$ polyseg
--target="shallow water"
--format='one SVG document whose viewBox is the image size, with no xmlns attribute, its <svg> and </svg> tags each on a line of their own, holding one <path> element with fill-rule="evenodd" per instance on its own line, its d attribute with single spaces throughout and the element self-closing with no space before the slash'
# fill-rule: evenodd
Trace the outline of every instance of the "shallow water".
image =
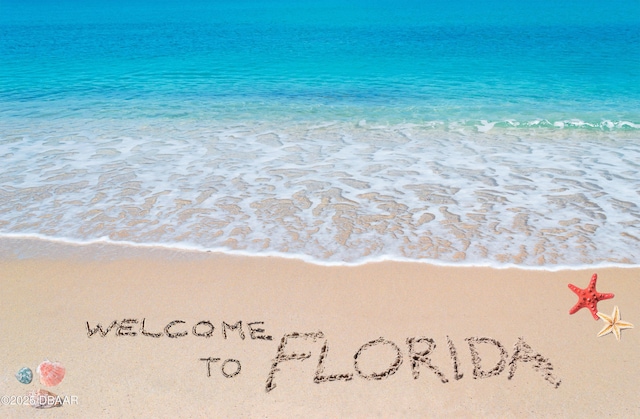
<svg viewBox="0 0 640 419">
<path fill-rule="evenodd" d="M 100 240 L 300 257 L 322 263 L 359 262 L 380 258 L 424 260 L 440 263 L 540 266 L 640 262 L 640 4 L 625 0 L 616 9 L 599 2 L 528 5 L 503 1 L 378 3 L 222 1 L 74 3 L 37 0 L 0 6 L 0 235 L 45 237 L 80 242 Z"/>
</svg>

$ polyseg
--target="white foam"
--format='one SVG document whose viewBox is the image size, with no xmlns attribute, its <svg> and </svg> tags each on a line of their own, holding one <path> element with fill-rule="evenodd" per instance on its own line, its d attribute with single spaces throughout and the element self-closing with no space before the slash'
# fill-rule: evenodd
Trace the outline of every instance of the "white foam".
<svg viewBox="0 0 640 419">
<path fill-rule="evenodd" d="M 41 249 L 26 244 L 30 241 L 37 240 L 44 244 L 49 243 L 64 246 L 87 247 L 95 245 L 104 245 L 113 246 L 120 249 L 132 248 L 152 250 L 163 250 L 204 254 L 215 253 L 232 256 L 270 258 L 278 258 L 292 260 L 298 260 L 315 265 L 331 267 L 354 267 L 374 263 L 390 262 L 407 263 L 419 263 L 432 266 L 445 267 L 474 267 L 500 269 L 516 269 L 528 271 L 547 271 L 554 272 L 570 270 L 601 269 L 613 268 L 626 269 L 639 269 L 640 264 L 602 263 L 587 265 L 562 265 L 530 266 L 518 264 L 504 264 L 487 261 L 475 263 L 465 262 L 459 262 L 455 263 L 437 260 L 413 259 L 387 255 L 374 257 L 367 257 L 355 262 L 335 261 L 329 261 L 315 258 L 309 255 L 273 252 L 266 251 L 257 253 L 238 250 L 231 250 L 227 248 L 204 248 L 197 246 L 182 244 L 152 243 L 141 243 L 122 241 L 113 241 L 107 238 L 101 238 L 85 241 L 70 239 L 49 237 L 37 234 L 0 234 L 0 242 L 4 239 L 23 241 L 29 250 L 21 249 L 21 251 L 27 253 L 27 257 L 36 257 L 40 256 Z M 24 253 L 19 256 L 24 257 Z"/>
<path fill-rule="evenodd" d="M 481 125 L 477 125 L 477 129 L 479 133 L 480 132 L 484 133 L 490 131 L 494 127 L 497 122 L 498 121 L 490 122 L 489 122 L 485 120 L 481 120 Z"/>
<path fill-rule="evenodd" d="M 57 238 L 85 243 L 101 240 L 116 243 L 299 258 L 323 264 L 355 264 L 386 259 L 460 265 L 542 267 L 633 265 L 640 263 L 640 209 L 637 204 L 640 187 L 640 144 L 637 133 L 621 122 L 603 123 L 604 129 L 575 120 L 549 122 L 543 119 L 520 123 L 516 120 L 471 122 L 382 125 L 370 122 L 352 123 L 335 121 L 226 123 L 206 121 L 162 120 L 105 121 L 66 119 L 60 122 L 3 122 L 0 138 L 0 234 Z M 574 130 L 548 128 L 557 124 Z"/>
</svg>

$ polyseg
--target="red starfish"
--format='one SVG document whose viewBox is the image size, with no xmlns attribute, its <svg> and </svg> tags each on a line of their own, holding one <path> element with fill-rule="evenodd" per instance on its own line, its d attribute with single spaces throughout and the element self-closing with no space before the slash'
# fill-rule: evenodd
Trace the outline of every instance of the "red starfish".
<svg viewBox="0 0 640 419">
<path fill-rule="evenodd" d="M 597 303 L 601 300 L 612 299 L 615 295 L 611 293 L 598 293 L 596 290 L 597 273 L 594 273 L 587 288 L 581 289 L 572 284 L 567 285 L 579 298 L 578 302 L 573 306 L 569 312 L 569 314 L 573 314 L 584 307 L 588 308 L 591 312 L 595 320 L 600 319 L 597 315 Z"/>
</svg>

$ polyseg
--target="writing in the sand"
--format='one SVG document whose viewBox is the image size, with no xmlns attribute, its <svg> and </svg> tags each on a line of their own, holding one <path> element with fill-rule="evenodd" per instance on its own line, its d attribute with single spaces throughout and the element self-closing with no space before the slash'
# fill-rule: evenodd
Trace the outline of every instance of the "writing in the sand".
<svg viewBox="0 0 640 419">
<path fill-rule="evenodd" d="M 431 357 L 436 348 L 436 340 L 425 336 L 406 338 L 402 349 L 400 345 L 382 337 L 365 343 L 353 354 L 353 370 L 327 374 L 326 368 L 329 351 L 329 342 L 322 331 L 303 333 L 286 333 L 281 338 L 267 376 L 265 387 L 266 393 L 276 389 L 276 376 L 281 370 L 280 366 L 285 362 L 302 361 L 311 358 L 314 345 L 319 345 L 316 370 L 311 380 L 318 384 L 335 381 L 351 381 L 355 377 L 366 380 L 384 380 L 395 374 L 407 358 L 413 379 L 418 379 L 423 371 L 429 371 L 445 384 L 452 378 L 457 381 L 464 377 L 456 345 L 450 337 L 446 336 L 446 345 L 451 364 L 452 375 L 447 376 L 441 367 L 435 364 Z M 218 329 L 210 320 L 202 320 L 191 324 L 181 320 L 174 320 L 151 330 L 144 319 L 115 320 L 104 327 L 99 322 L 93 326 L 86 321 L 87 334 L 89 338 L 96 336 L 106 337 L 110 334 L 117 337 L 131 337 L 140 336 L 158 339 L 164 337 L 175 339 L 191 336 L 198 338 L 212 338 L 218 330 L 219 337 L 226 340 L 232 334 L 243 341 L 248 336 L 253 340 L 269 342 L 274 338 L 266 333 L 263 321 L 243 322 L 220 322 Z M 497 340 L 489 337 L 470 337 L 465 339 L 473 368 L 472 375 L 475 380 L 499 375 L 508 367 L 508 379 L 513 379 L 519 364 L 528 364 L 556 389 L 562 382 L 554 374 L 554 367 L 548 359 L 536 351 L 521 337 L 515 341 L 511 357 L 503 344 Z M 234 378 L 240 374 L 242 368 L 240 360 L 229 358 L 203 357 L 197 359 L 205 368 L 208 377 L 216 370 L 226 378 Z M 367 357 L 380 357 L 376 347 L 387 348 L 388 359 L 382 359 L 383 367 L 373 370 Z M 498 355 L 498 361 L 493 365 L 488 366 L 482 362 L 481 357 L 491 351 Z M 308 351 L 299 352 L 300 345 L 309 345 Z M 292 345 L 299 351 L 291 350 Z"/>
<path fill-rule="evenodd" d="M 86 322 L 87 334 L 89 338 L 95 335 L 106 337 L 113 330 L 113 334 L 118 337 L 123 336 L 142 336 L 154 338 L 160 338 L 164 336 L 175 339 L 179 338 L 183 338 L 191 335 L 202 338 L 210 338 L 214 336 L 216 328 L 211 320 L 203 320 L 190 324 L 182 320 L 173 320 L 159 327 L 157 325 L 152 328 L 146 324 L 146 318 L 138 319 L 124 318 L 126 319 L 113 321 L 104 328 L 99 322 L 94 327 L 88 322 Z M 244 340 L 246 336 L 245 330 L 247 330 L 251 339 L 272 341 L 272 336 L 265 334 L 265 330 L 260 326 L 265 323 L 261 321 L 245 322 L 243 328 L 243 321 L 241 320 L 234 323 L 221 322 L 219 332 L 223 339 L 227 339 L 229 333 L 238 333 L 239 337 Z"/>
<path fill-rule="evenodd" d="M 498 340 L 486 337 L 470 337 L 466 340 L 470 352 L 474 379 L 482 379 L 501 374 L 508 364 L 509 368 L 508 379 L 513 379 L 519 364 L 526 363 L 541 374 L 544 379 L 556 388 L 562 381 L 553 375 L 554 368 L 548 359 L 535 351 L 520 336 L 513 346 L 513 353 L 510 358 L 506 349 Z M 357 376 L 366 380 L 383 380 L 393 375 L 400 369 L 404 359 L 403 350 L 394 342 L 381 337 L 362 345 L 353 356 L 353 368 Z M 276 388 L 275 377 L 281 363 L 293 361 L 302 361 L 311 357 L 311 352 L 295 353 L 288 353 L 287 348 L 292 340 L 316 341 L 324 339 L 317 361 L 317 366 L 313 379 L 317 384 L 333 381 L 350 381 L 355 377 L 353 372 L 345 372 L 329 374 L 324 370 L 329 352 L 328 340 L 321 331 L 309 333 L 289 333 L 282 337 L 266 381 L 265 391 L 269 392 Z M 422 366 L 432 372 L 443 383 L 449 383 L 448 379 L 439 367 L 432 362 L 431 355 L 436 347 L 435 341 L 428 337 L 408 337 L 406 341 L 407 353 L 413 378 L 419 379 Z M 374 347 L 384 347 L 391 348 L 388 365 L 378 371 L 366 370 L 361 367 L 363 360 Z M 455 343 L 447 336 L 447 344 L 453 371 L 453 379 L 460 380 L 464 375 L 461 371 Z M 482 365 L 479 348 L 482 344 L 499 352 L 499 361 L 491 368 Z"/>
<path fill-rule="evenodd" d="M 209 320 L 201 320 L 191 325 L 182 320 L 173 320 L 159 327 L 152 328 L 147 325 L 146 318 L 138 319 L 127 318 L 120 320 L 114 320 L 105 327 L 98 323 L 93 326 L 86 321 L 87 334 L 90 339 L 95 335 L 105 338 L 113 330 L 113 335 L 117 337 L 127 336 L 131 337 L 140 336 L 154 338 L 168 337 L 174 339 L 183 338 L 190 335 L 200 338 L 210 338 L 214 336 L 217 327 Z M 247 335 L 245 329 L 252 340 L 272 341 L 272 336 L 265 333 L 264 322 L 260 321 L 246 322 L 240 320 L 233 323 L 224 321 L 220 322 L 219 333 L 221 337 L 226 340 L 231 334 L 236 334 L 243 341 Z M 198 359 L 206 364 L 207 377 L 212 376 L 212 365 L 221 361 L 220 372 L 226 378 L 232 378 L 240 374 L 242 368 L 239 359 L 223 359 L 212 357 Z"/>
</svg>

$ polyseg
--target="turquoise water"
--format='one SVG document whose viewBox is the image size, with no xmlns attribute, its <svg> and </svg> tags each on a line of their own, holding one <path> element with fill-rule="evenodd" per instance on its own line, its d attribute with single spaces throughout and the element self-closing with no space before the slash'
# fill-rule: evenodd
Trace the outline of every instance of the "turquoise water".
<svg viewBox="0 0 640 419">
<path fill-rule="evenodd" d="M 0 1 L 0 234 L 38 236 L 77 241 L 102 240 L 288 255 L 324 262 L 350 262 L 381 258 L 423 259 L 436 262 L 538 265 L 559 264 L 638 263 L 640 253 L 640 4 L 637 0 L 540 2 L 474 1 L 111 1 Z"/>
<path fill-rule="evenodd" d="M 603 120 L 640 122 L 640 6 L 637 1 L 524 2 L 488 1 L 418 1 L 390 2 L 287 1 L 79 2 L 37 1 L 17 2 L 2 1 L 0 93 L 3 99 L 2 116 L 50 114 L 57 101 L 62 116 L 115 117 L 160 116 L 206 118 L 217 117 L 234 118 L 239 113 L 256 113 L 252 117 L 276 116 L 351 118 L 360 117 L 394 121 L 425 121 L 445 119 L 544 119 L 552 121 L 575 118 L 595 123 Z"/>
</svg>

